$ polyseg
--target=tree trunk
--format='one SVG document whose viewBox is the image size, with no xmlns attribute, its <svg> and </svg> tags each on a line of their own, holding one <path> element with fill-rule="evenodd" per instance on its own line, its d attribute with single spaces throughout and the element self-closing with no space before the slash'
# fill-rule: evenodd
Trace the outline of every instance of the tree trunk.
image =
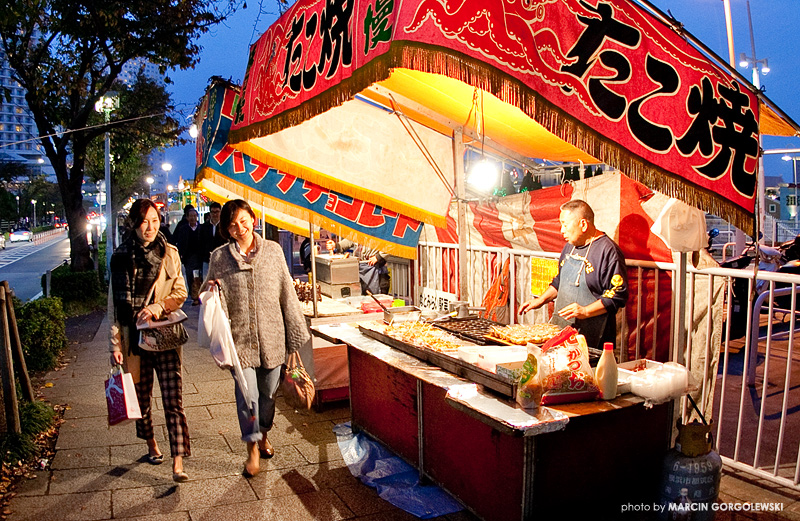
<svg viewBox="0 0 800 521">
<path fill-rule="evenodd" d="M 86 215 L 83 205 L 83 198 L 81 190 L 82 184 L 82 174 L 79 182 L 70 182 L 67 177 L 65 164 L 63 171 L 56 170 L 61 194 L 69 229 L 71 267 L 73 271 L 80 272 L 94 269 L 87 238 L 87 222 Z"/>
</svg>

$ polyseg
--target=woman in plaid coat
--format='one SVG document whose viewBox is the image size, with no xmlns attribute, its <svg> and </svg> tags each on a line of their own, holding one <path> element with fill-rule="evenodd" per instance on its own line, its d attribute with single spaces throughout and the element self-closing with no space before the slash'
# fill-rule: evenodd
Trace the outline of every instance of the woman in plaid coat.
<svg viewBox="0 0 800 521">
<path fill-rule="evenodd" d="M 130 232 L 111 256 L 110 276 L 113 307 L 109 307 L 109 319 L 111 326 L 109 346 L 112 364 L 124 364 L 126 370 L 132 374 L 143 419 L 136 421 L 137 437 L 146 440 L 148 448 L 147 461 L 155 465 L 163 463 L 163 456 L 154 437 L 151 414 L 151 407 L 154 372 L 158 375 L 173 460 L 173 479 L 177 482 L 187 481 L 188 477 L 183 468 L 183 457 L 190 455 L 190 444 L 186 418 L 182 404 L 181 348 L 156 352 L 141 350 L 138 345 L 136 322 L 162 318 L 166 314 L 181 307 L 187 295 L 186 285 L 182 276 L 178 251 L 160 232 L 160 216 L 154 203 L 146 198 L 134 201 L 129 213 Z"/>
</svg>

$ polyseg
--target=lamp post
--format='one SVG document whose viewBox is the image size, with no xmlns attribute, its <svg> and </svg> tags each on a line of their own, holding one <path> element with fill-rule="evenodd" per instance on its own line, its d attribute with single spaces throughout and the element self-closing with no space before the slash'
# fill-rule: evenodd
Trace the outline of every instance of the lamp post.
<svg viewBox="0 0 800 521">
<path fill-rule="evenodd" d="M 20 197 L 21 196 L 17 195 L 15 196 L 18 208 L 18 220 L 21 216 L 20 199 Z"/>
<path fill-rule="evenodd" d="M 752 83 L 759 91 L 761 88 L 759 72 L 764 75 L 768 74 L 770 70 L 767 59 L 757 59 L 756 54 L 749 0 L 747 0 L 747 7 L 750 39 L 752 56 L 748 56 L 744 53 L 740 53 L 740 58 L 739 65 L 744 68 L 752 67 Z M 763 234 L 764 230 L 764 219 L 763 219 L 765 203 L 764 169 L 763 160 L 763 156 L 759 155 L 758 161 L 757 184 L 759 212 L 759 231 Z M 761 148 L 762 141 L 759 133 L 759 148 Z M 758 234 L 756 231 L 755 235 L 757 238 Z"/>
<path fill-rule="evenodd" d="M 793 209 L 793 217 L 797 227 L 798 217 L 798 205 L 797 182 L 798 184 L 797 175 L 797 160 L 800 159 L 800 156 L 794 156 L 786 154 L 782 156 L 782 160 L 787 161 L 793 161 L 793 189 L 794 193 L 792 197 L 791 204 L 788 195 L 787 198 L 786 205 L 790 210 L 791 213 Z"/>
<path fill-rule="evenodd" d="M 32 227 L 33 229 L 36 225 L 36 205 L 37 201 L 34 199 L 32 199 L 31 202 L 33 209 L 33 216 Z"/>
<path fill-rule="evenodd" d="M 107 129 L 105 136 L 105 182 L 106 204 L 105 210 L 106 218 L 106 274 L 110 266 L 110 260 L 113 250 L 111 227 L 116 227 L 112 217 L 111 181 L 110 176 L 110 135 Z M 96 112 L 103 112 L 106 125 L 110 120 L 110 115 L 111 111 L 119 107 L 119 99 L 115 92 L 109 91 L 96 102 L 95 106 Z"/>
<path fill-rule="evenodd" d="M 184 200 L 184 191 L 186 187 L 186 185 L 183 180 L 182 178 L 179 179 L 178 188 L 180 196 L 180 208 L 181 210 L 185 207 Z"/>
</svg>

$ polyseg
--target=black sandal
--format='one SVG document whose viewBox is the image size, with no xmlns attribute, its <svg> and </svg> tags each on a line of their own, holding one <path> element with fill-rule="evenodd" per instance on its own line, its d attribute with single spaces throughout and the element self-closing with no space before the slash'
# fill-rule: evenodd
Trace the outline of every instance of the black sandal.
<svg viewBox="0 0 800 521">
<path fill-rule="evenodd" d="M 159 465 L 163 463 L 164 459 L 164 454 L 154 455 L 147 454 L 146 457 L 147 461 L 152 465 Z"/>
</svg>

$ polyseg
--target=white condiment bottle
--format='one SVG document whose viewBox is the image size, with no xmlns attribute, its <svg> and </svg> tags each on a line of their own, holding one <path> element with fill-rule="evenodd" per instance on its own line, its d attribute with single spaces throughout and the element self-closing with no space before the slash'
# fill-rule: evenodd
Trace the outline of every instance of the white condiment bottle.
<svg viewBox="0 0 800 521">
<path fill-rule="evenodd" d="M 606 400 L 611 400 L 615 398 L 617 393 L 618 375 L 618 371 L 613 348 L 612 342 L 605 342 L 602 354 L 595 370 L 595 380 L 600 392 L 600 398 Z"/>
</svg>

